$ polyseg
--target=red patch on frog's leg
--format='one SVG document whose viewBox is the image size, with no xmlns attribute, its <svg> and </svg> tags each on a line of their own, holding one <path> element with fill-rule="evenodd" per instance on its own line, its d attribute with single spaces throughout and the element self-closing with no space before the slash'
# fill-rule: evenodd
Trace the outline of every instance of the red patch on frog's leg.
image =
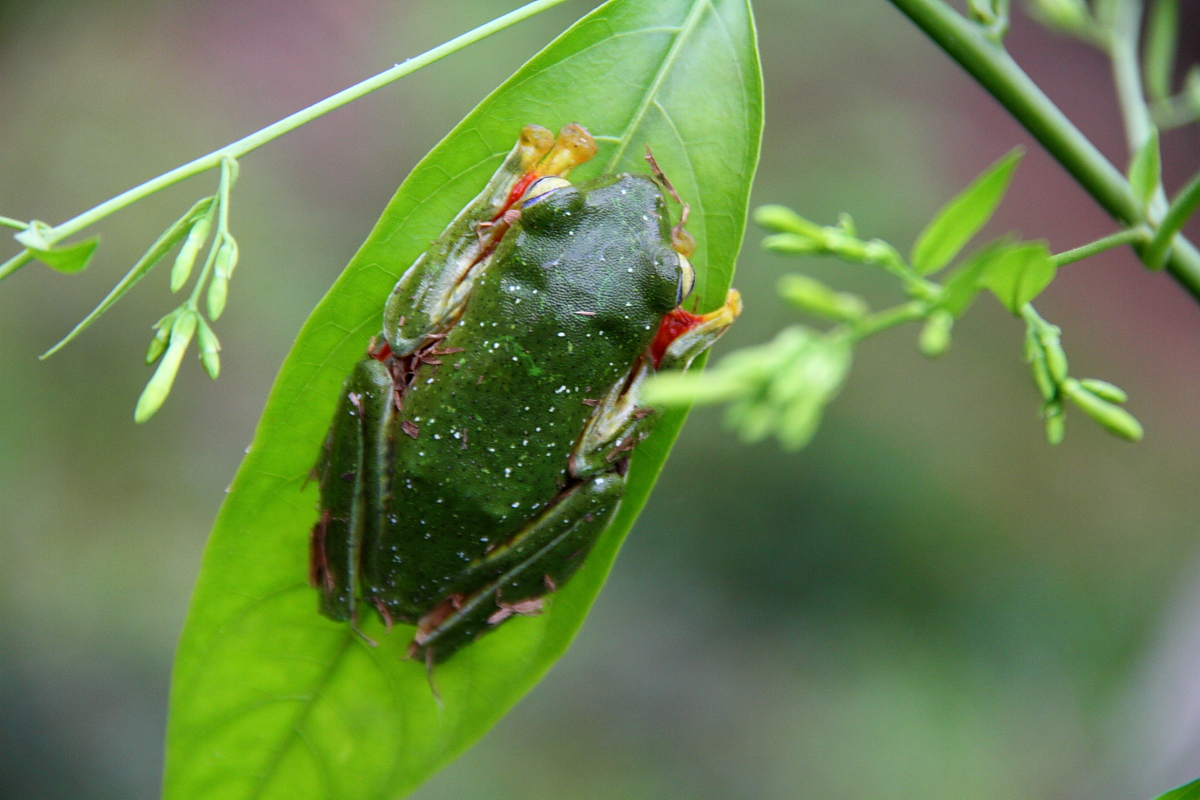
<svg viewBox="0 0 1200 800">
<path fill-rule="evenodd" d="M 541 173 L 535 170 L 531 170 L 523 175 L 514 185 L 504 203 L 493 217 L 492 222 L 494 223 L 502 217 L 521 197 L 532 183 L 543 176 Z"/>
<path fill-rule="evenodd" d="M 665 315 L 662 320 L 655 338 L 651 346 L 651 351 L 654 365 L 657 369 L 662 358 L 668 348 L 673 341 L 688 331 L 704 322 L 703 315 L 694 314 L 681 307 L 677 307 Z"/>
<path fill-rule="evenodd" d="M 368 354 L 373 358 L 384 363 L 393 355 L 389 344 L 385 341 L 377 347 L 374 346 L 374 340 L 368 350 Z M 400 324 L 403 325 L 403 317 Z"/>
</svg>

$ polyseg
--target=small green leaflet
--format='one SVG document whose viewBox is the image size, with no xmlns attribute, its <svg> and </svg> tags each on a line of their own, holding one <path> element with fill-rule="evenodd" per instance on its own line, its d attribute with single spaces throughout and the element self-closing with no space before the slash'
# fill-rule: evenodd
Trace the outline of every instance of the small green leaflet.
<svg viewBox="0 0 1200 800">
<path fill-rule="evenodd" d="M 1023 154 L 1023 148 L 1014 148 L 982 174 L 971 184 L 942 208 L 920 235 L 915 243 L 911 257 L 912 266 L 920 275 L 928 275 L 946 266 L 989 220 L 1006 193 L 1010 180 Z"/>
<path fill-rule="evenodd" d="M 98 244 L 98 238 L 93 238 L 65 247 L 44 249 L 32 247 L 27 248 L 42 263 L 63 274 L 73 274 L 83 271 L 87 266 Z"/>
<path fill-rule="evenodd" d="M 1014 315 L 1020 315 L 1022 307 L 1037 297 L 1054 278 L 1056 271 L 1050 251 L 1044 241 L 1015 243 L 994 252 L 983 271 L 981 280 Z"/>
<path fill-rule="evenodd" d="M 1147 208 L 1159 184 L 1161 177 L 1161 162 L 1158 131 L 1152 128 L 1151 134 L 1139 149 L 1131 161 L 1129 171 L 1129 179 L 1132 191 L 1143 209 Z"/>
<path fill-rule="evenodd" d="M 957 268 L 953 271 L 945 282 L 942 296 L 939 305 L 947 310 L 956 318 L 961 317 L 973 303 L 977 295 L 984 287 L 981 278 L 992 261 L 1013 243 L 1010 237 L 1003 237 L 987 244 L 972 254 Z"/>
</svg>

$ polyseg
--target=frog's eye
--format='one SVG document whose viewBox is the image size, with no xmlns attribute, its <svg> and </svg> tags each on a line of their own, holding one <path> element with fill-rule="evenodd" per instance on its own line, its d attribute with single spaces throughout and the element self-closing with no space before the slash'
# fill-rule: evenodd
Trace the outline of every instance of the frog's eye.
<svg viewBox="0 0 1200 800">
<path fill-rule="evenodd" d="M 557 176 L 547 176 L 538 179 L 531 184 L 519 200 L 522 208 L 526 207 L 536 202 L 555 190 L 571 185 L 570 181 Z"/>
<path fill-rule="evenodd" d="M 689 296 L 694 287 L 695 279 L 695 272 L 687 257 L 682 254 L 678 254 L 680 269 L 680 278 L 677 291 L 676 306 L 681 305 L 684 299 Z"/>
</svg>

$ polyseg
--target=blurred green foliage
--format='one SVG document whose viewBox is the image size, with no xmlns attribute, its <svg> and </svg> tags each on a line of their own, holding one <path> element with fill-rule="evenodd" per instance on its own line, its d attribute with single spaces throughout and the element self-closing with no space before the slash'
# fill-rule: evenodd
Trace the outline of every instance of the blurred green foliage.
<svg viewBox="0 0 1200 800">
<path fill-rule="evenodd" d="M 420 798 L 1033 797 L 1146 798 L 1200 772 L 1188 710 L 1197 691 L 1186 643 L 1200 624 L 1186 598 L 1196 571 L 1194 475 L 1200 324 L 1194 304 L 1162 276 L 1146 276 L 1127 253 L 1109 253 L 1061 275 L 1039 304 L 1062 329 L 1073 363 L 1130 389 L 1150 435 L 1135 448 L 1081 425 L 1061 448 L 1045 447 L 1018 328 L 998 302 L 980 302 L 943 360 L 930 364 L 901 336 L 863 346 L 851 376 L 809 448 L 789 456 L 771 444 L 740 446 L 711 410 L 696 411 L 577 644 L 543 684 L 474 750 L 416 794 Z M 128 411 L 150 371 L 138 363 L 169 286 L 164 270 L 50 362 L 37 362 L 200 191 L 184 185 L 101 225 L 103 245 L 86 274 L 65 278 L 31 265 L 0 288 L 0 719 L 0 797 L 145 798 L 157 796 L 169 663 L 205 535 L 292 336 L 358 245 L 406 171 L 452 124 L 550 37 L 591 6 L 572 2 L 325 119 L 244 160 L 235 210 L 242 266 L 222 323 L 222 380 L 214 386 L 189 359 L 169 403 L 149 425 L 135 428 Z M 28 218 L 58 220 L 512 7 L 512 2 L 291 2 L 47 0 L 38 4 L 0 3 L 0 210 Z M 762 0 L 756 2 L 768 92 L 768 127 L 754 201 L 785 204 L 816 220 L 852 209 L 861 229 L 907 245 L 945 198 L 1023 137 L 1002 113 L 885 2 Z M 1049 240 L 1059 252 L 1109 232 L 1110 223 L 1032 147 L 994 226 Z M 1068 110 L 1110 104 L 1104 66 L 1085 48 L 1045 35 L 1018 15 L 1009 43 Z M 786 263 L 760 251 L 751 235 L 735 280 L 749 309 L 722 344 L 724 351 L 767 340 L 793 317 L 774 289 Z M 897 301 L 890 283 L 867 271 L 813 260 L 803 270 L 879 305 Z M 1168 150 L 1196 168 L 1196 131 L 1182 128 L 1163 137 Z"/>
</svg>

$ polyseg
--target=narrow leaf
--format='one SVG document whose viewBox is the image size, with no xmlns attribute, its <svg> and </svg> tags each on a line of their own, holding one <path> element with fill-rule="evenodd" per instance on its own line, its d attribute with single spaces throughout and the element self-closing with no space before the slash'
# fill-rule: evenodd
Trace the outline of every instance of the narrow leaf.
<svg viewBox="0 0 1200 800">
<path fill-rule="evenodd" d="M 1129 169 L 1129 179 L 1131 187 L 1142 208 L 1147 208 L 1161 180 L 1161 162 L 1158 131 L 1151 128 L 1151 134 L 1139 149 L 1131 161 Z"/>
<path fill-rule="evenodd" d="M 683 410 L 670 411 L 633 456 L 620 512 L 571 581 L 550 597 L 543 616 L 516 619 L 459 652 L 433 672 L 440 703 L 430 689 L 424 665 L 403 658 L 414 629 L 399 624 L 388 633 L 375 614 L 363 614 L 358 623 L 378 647 L 317 613 L 317 594 L 305 582 L 309 531 L 316 519 L 316 485 L 306 481 L 330 422 L 341 384 L 380 327 L 383 304 L 399 275 L 483 185 L 526 123 L 538 123 L 554 130 L 571 121 L 586 125 L 601 145 L 597 157 L 572 174 L 572 181 L 618 171 L 649 172 L 642 158 L 647 143 L 691 210 L 688 226 L 698 245 L 692 259 L 701 311 L 723 303 L 742 237 L 761 133 L 761 85 L 750 9 L 747 0 L 611 0 L 581 20 L 472 111 L 410 174 L 349 266 L 307 321 L 278 376 L 248 454 L 238 471 L 207 545 L 175 661 L 166 749 L 164 800 L 241 800 L 284 797 L 294 800 L 382 800 L 402 797 L 478 739 L 535 684 L 569 646 L 649 492 L 683 420 Z"/>
<path fill-rule="evenodd" d="M 75 274 L 85 270 L 98 244 L 98 239 L 94 237 L 70 246 L 47 249 L 29 248 L 37 260 L 57 271 L 64 274 Z"/>
<path fill-rule="evenodd" d="M 1054 278 L 1056 271 L 1050 252 L 1044 241 L 1012 244 L 992 259 L 982 277 L 983 282 L 1014 315 L 1020 315 L 1021 308 L 1036 297 Z"/>
<path fill-rule="evenodd" d="M 933 273 L 947 265 L 989 220 L 1006 193 L 1011 177 L 1023 155 L 1022 148 L 1015 148 L 990 167 L 962 192 L 943 207 L 919 236 L 912 251 L 911 262 L 914 269 L 921 275 Z"/>
<path fill-rule="evenodd" d="M 100 316 L 114 304 L 163 258 L 179 240 L 185 237 L 195 221 L 206 213 L 213 198 L 209 197 L 199 201 L 186 213 L 168 228 L 91 313 L 79 323 L 60 341 L 39 357 L 44 360 L 58 351 L 84 331 Z"/>
</svg>

